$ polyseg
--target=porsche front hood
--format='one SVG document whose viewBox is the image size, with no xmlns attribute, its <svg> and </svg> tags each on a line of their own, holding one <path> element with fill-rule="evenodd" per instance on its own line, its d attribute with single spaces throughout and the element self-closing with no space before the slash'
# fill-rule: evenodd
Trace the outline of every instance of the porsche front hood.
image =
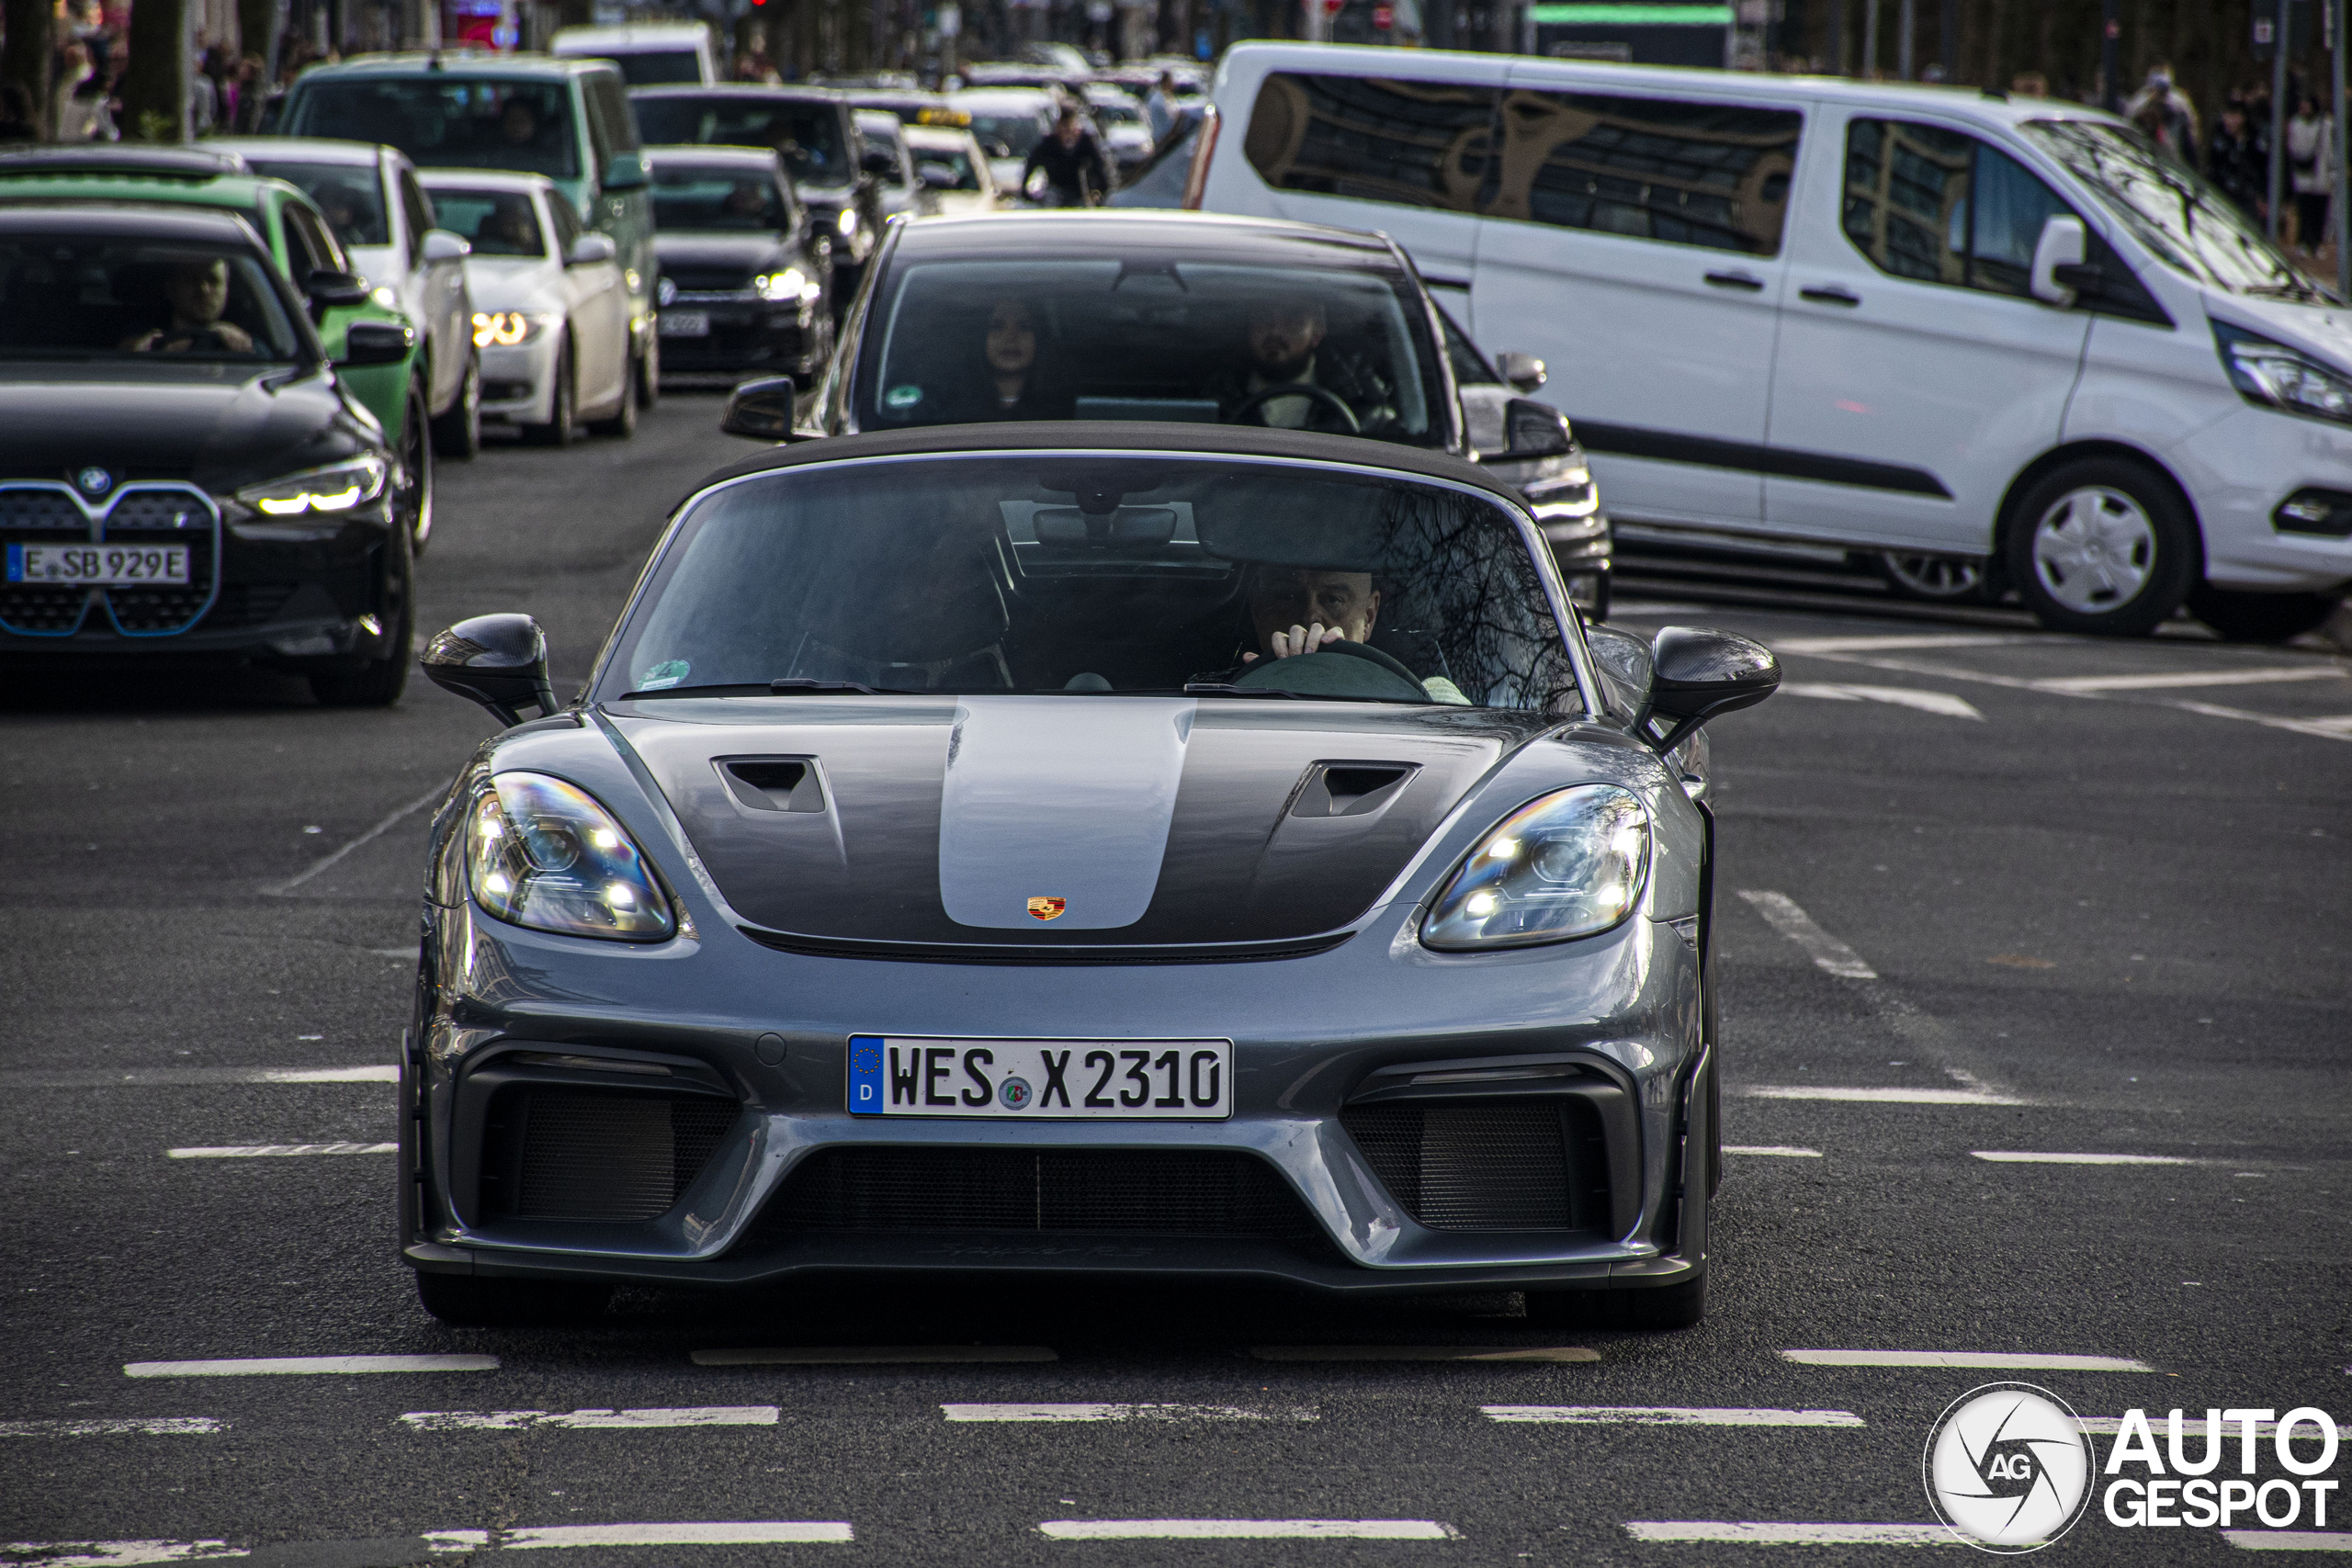
<svg viewBox="0 0 2352 1568">
<path fill-rule="evenodd" d="M 657 780 L 707 872 L 738 914 L 761 929 L 832 946 L 1162 948 L 1293 942 L 1345 926 L 1370 906 L 1470 786 L 1550 722 L 1478 709 L 1099 696 L 856 697 L 639 700 L 606 709 L 614 728 Z"/>
</svg>

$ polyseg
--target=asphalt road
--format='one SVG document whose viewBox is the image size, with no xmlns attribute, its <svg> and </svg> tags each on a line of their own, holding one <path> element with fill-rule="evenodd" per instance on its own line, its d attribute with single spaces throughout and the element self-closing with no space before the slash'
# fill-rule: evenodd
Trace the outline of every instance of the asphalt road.
<svg viewBox="0 0 2352 1568">
<path fill-rule="evenodd" d="M 2050 637 L 1999 611 L 1939 616 L 1812 592 L 1792 611 L 1753 592 L 1668 604 L 1662 578 L 1628 584 L 1622 622 L 1724 624 L 1776 645 L 1788 672 L 1781 697 L 1716 727 L 1727 1171 L 1707 1324 L 1671 1336 L 1531 1330 L 1511 1295 L 1346 1307 L 1260 1291 L 835 1286 L 732 1299 L 632 1291 L 590 1329 L 456 1332 L 424 1315 L 392 1250 L 390 1072 L 411 986 L 424 800 L 462 763 L 490 721 L 421 680 L 391 712 L 326 712 L 279 679 L 65 682 L 0 695 L 0 1562 L 460 1562 L 537 1544 L 565 1568 L 781 1563 L 1692 1563 L 1908 1560 L 1917 1536 L 1859 1528 L 1927 1524 L 1920 1445 L 1945 1405 L 1988 1380 L 2038 1382 L 2088 1416 L 2212 1407 L 2316 1407 L 2352 1422 L 2352 1168 L 2346 1161 L 2352 679 L 2324 650 L 2224 648 L 2183 626 L 2131 645 Z M 669 506 L 699 474 L 748 450 L 715 432 L 715 400 L 673 397 L 637 434 L 556 453 L 500 447 L 442 471 L 439 533 L 420 569 L 424 628 L 495 608 L 531 611 L 548 629 L 560 688 L 582 674 Z M 2047 1562 L 2221 1562 L 2245 1550 L 2212 1529 L 2119 1529 L 2095 1508 Z M 159 1376 L 142 1362 L 397 1355 L 475 1357 L 445 1371 Z M 1822 1365 L 1794 1350 L 1976 1353 L 2028 1367 Z M 1392 1539 L 1215 1539 L 1270 1520 L 1367 1521 Z M 1066 1539 L 1136 1520 L 1214 1521 L 1170 1539 Z M 723 1525 L 772 1544 L 659 1542 L 654 1525 Z M 355 1152 L 173 1158 L 171 1150 L 341 1144 Z M 797 1360 L 707 1365 L 695 1351 L 792 1351 Z M 2139 1156 L 2146 1164 L 1983 1158 L 1983 1154 Z M 2047 1356 L 2110 1358 L 2112 1369 L 2032 1367 Z"/>
</svg>

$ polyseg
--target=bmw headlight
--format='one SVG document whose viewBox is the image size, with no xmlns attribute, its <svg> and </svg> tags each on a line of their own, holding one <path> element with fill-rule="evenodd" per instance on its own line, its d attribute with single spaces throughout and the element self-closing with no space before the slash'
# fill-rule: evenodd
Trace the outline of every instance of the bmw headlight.
<svg viewBox="0 0 2352 1568">
<path fill-rule="evenodd" d="M 598 803 L 578 787 L 542 774 L 518 772 L 499 774 L 473 805 L 468 825 L 467 857 L 472 896 L 489 914 L 520 926 L 565 934 L 641 942 L 665 940 L 676 930 L 669 902 L 637 846 Z"/>
<path fill-rule="evenodd" d="M 269 517 L 296 516 L 311 512 L 333 513 L 350 510 L 381 495 L 390 474 L 390 464 L 375 454 L 367 454 L 239 490 L 238 498 Z"/>
<path fill-rule="evenodd" d="M 1613 784 L 1587 784 L 1553 792 L 1521 807 L 1487 833 L 1441 894 L 1422 925 L 1422 941 L 1433 949 L 1462 950 L 1535 944 L 1596 934 L 1620 923 L 1637 906 L 1649 863 L 1651 833 L 1646 811 L 1634 794 Z"/>
<path fill-rule="evenodd" d="M 2283 344 L 2216 321 L 2211 323 L 2222 363 L 2233 385 L 2249 401 L 2339 423 L 2352 423 L 2352 378 Z"/>
<path fill-rule="evenodd" d="M 474 342 L 477 347 L 515 346 L 531 341 L 554 325 L 560 318 L 553 314 L 505 311 L 485 312 L 476 311 L 472 317 Z"/>
<path fill-rule="evenodd" d="M 839 213 L 836 222 L 839 232 L 845 237 L 853 237 L 856 234 L 859 225 L 859 216 L 854 209 L 846 207 Z"/>
<path fill-rule="evenodd" d="M 798 303 L 813 297 L 814 292 L 806 275 L 797 267 L 788 267 L 779 272 L 760 275 L 753 279 L 753 288 L 762 299 L 771 302 Z"/>
</svg>

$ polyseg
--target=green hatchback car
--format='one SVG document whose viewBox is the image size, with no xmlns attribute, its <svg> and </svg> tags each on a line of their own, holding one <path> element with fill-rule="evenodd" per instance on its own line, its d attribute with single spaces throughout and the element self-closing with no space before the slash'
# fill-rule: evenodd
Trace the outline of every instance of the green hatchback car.
<svg viewBox="0 0 2352 1568">
<path fill-rule="evenodd" d="M 189 147 L 96 145 L 0 152 L 0 205 L 82 202 L 197 207 L 233 211 L 250 223 L 298 293 L 310 297 L 315 330 L 331 361 L 344 360 L 346 329 L 358 321 L 394 323 L 409 331 L 412 347 L 405 356 L 385 364 L 340 366 L 336 373 L 383 428 L 387 444 L 400 456 L 394 479 L 395 511 L 407 518 L 415 549 L 422 550 L 434 525 L 433 451 L 423 337 L 409 316 L 372 290 L 353 286 L 309 288 L 313 274 L 352 275 L 351 264 L 319 209 L 300 189 L 281 180 L 255 175 L 235 153 Z"/>
<path fill-rule="evenodd" d="M 584 228 L 608 235 L 614 241 L 628 298 L 631 364 L 639 406 L 651 407 L 659 393 L 659 347 L 652 296 L 659 270 L 653 254 L 654 219 L 640 139 L 620 71 L 611 61 L 444 49 L 438 52 L 378 54 L 308 70 L 293 84 L 271 129 L 296 137 L 330 137 L 389 144 L 404 153 L 420 170 L 492 169 L 546 175 L 571 203 Z"/>
</svg>

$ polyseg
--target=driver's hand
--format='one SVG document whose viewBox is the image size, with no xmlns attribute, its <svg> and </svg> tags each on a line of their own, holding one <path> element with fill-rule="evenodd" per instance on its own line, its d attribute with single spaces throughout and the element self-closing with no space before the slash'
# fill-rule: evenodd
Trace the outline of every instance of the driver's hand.
<svg viewBox="0 0 2352 1568">
<path fill-rule="evenodd" d="M 224 321 L 214 323 L 210 330 L 227 351 L 237 353 L 247 353 L 252 351 L 254 344 L 250 333 L 239 326 Z"/>
<path fill-rule="evenodd" d="M 1272 638 L 1272 654 L 1277 659 L 1295 656 L 1317 650 L 1326 644 L 1343 639 L 1343 630 L 1338 627 L 1326 627 L 1318 622 L 1309 626 L 1294 626 L 1286 632 L 1276 632 Z"/>
<path fill-rule="evenodd" d="M 119 352 L 141 353 L 153 351 L 164 333 L 158 328 L 123 341 Z"/>
</svg>

